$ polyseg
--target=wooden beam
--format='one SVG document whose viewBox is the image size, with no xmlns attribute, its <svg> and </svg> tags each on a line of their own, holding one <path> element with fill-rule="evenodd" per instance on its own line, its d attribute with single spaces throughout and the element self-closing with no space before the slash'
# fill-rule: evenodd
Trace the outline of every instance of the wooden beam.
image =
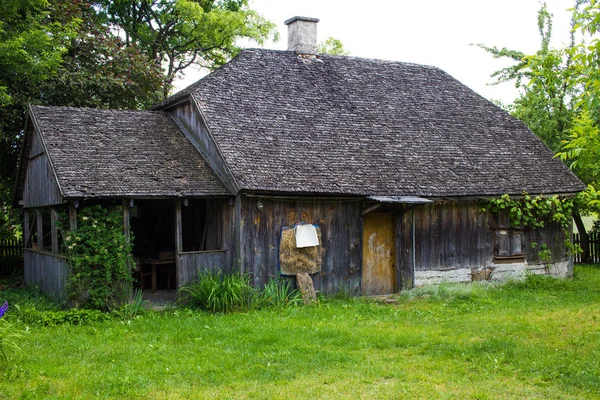
<svg viewBox="0 0 600 400">
<path fill-rule="evenodd" d="M 180 255 L 182 252 L 182 203 L 181 199 L 175 199 L 175 233 L 176 255 L 175 259 L 176 263 L 176 272 L 175 276 L 176 288 L 179 288 L 179 284 L 180 270 L 181 267 L 180 262 Z"/>
<path fill-rule="evenodd" d="M 43 250 L 43 230 L 42 215 L 42 211 L 41 209 L 37 209 L 35 210 L 36 214 L 37 234 L 36 242 L 38 251 L 39 250 Z"/>
<path fill-rule="evenodd" d="M 77 212 L 76 207 L 74 203 L 74 201 L 69 201 L 69 228 L 72 232 L 73 231 L 77 229 Z"/>
<path fill-rule="evenodd" d="M 130 212 L 129 203 L 127 199 L 122 199 L 123 217 L 123 230 L 125 238 L 126 244 L 129 245 L 131 240 L 130 217 Z M 132 266 L 130 261 L 128 259 L 127 266 L 128 270 L 130 277 L 132 273 Z"/>
<path fill-rule="evenodd" d="M 130 242 L 131 237 L 130 224 L 130 212 L 129 203 L 127 199 L 123 199 L 122 201 L 123 215 L 123 230 L 125 237 L 126 243 L 129 244 Z"/>
<path fill-rule="evenodd" d="M 377 209 L 383 205 L 383 203 L 378 203 L 369 207 L 362 211 L 362 214 L 363 216 Z"/>
<path fill-rule="evenodd" d="M 51 222 L 51 244 L 52 254 L 58 255 L 57 254 L 59 253 L 58 232 L 57 224 L 58 216 L 56 209 L 54 207 L 50 208 Z"/>
<path fill-rule="evenodd" d="M 175 219 L 176 227 L 175 225 L 176 243 L 176 249 L 177 253 L 181 253 L 183 251 L 182 246 L 182 203 L 180 199 L 175 200 L 175 213 L 176 211 Z"/>
<path fill-rule="evenodd" d="M 26 249 L 31 238 L 30 221 L 29 214 L 29 210 L 25 209 L 24 210 L 24 227 L 23 225 L 24 233 L 24 239 L 23 244 L 24 242 L 24 246 Z"/>
</svg>

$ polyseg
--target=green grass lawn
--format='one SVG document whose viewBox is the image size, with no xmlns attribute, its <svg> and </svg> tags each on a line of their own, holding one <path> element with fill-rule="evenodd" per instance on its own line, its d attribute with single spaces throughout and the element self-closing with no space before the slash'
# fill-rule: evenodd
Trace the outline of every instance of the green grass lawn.
<svg viewBox="0 0 600 400">
<path fill-rule="evenodd" d="M 199 311 L 181 310 L 149 312 L 131 321 L 112 320 L 78 325 L 43 326 L 39 324 L 30 325 L 21 343 L 24 350 L 2 374 L 0 381 L 0 398 L 53 399 L 87 398 L 158 399 L 220 398 L 394 398 L 489 399 L 526 398 L 575 399 L 600 397 L 600 267 L 579 266 L 572 281 L 533 277 L 522 283 L 512 283 L 499 287 L 488 285 L 447 285 L 408 292 L 398 297 L 398 304 L 381 304 L 363 299 L 327 299 L 314 306 L 223 315 L 211 315 Z M 15 297 L 15 292 L 0 292 L 0 300 Z"/>
</svg>

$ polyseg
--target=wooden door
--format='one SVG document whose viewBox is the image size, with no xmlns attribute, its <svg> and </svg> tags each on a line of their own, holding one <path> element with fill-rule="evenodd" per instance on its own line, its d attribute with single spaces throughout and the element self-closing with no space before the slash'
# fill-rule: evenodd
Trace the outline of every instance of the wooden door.
<svg viewBox="0 0 600 400">
<path fill-rule="evenodd" d="M 362 275 L 362 294 L 370 295 L 387 294 L 392 293 L 396 291 L 395 244 L 395 226 L 393 214 L 374 214 L 363 216 L 363 246 Z"/>
</svg>

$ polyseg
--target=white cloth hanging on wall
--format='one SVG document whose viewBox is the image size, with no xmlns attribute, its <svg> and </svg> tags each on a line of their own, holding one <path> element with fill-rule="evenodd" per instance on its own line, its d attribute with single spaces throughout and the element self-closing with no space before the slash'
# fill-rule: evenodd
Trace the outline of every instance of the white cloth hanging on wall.
<svg viewBox="0 0 600 400">
<path fill-rule="evenodd" d="M 318 246 L 319 244 L 316 228 L 314 225 L 311 224 L 297 225 L 295 229 L 296 243 L 296 247 L 299 248 Z"/>
</svg>

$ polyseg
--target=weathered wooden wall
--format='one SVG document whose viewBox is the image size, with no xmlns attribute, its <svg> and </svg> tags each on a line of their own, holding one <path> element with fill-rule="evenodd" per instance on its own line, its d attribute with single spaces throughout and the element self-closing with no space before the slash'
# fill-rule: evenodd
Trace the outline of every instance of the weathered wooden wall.
<svg viewBox="0 0 600 400">
<path fill-rule="evenodd" d="M 320 225 L 324 250 L 322 272 L 312 275 L 316 290 L 326 293 L 334 293 L 344 289 L 354 294 L 360 294 L 361 269 L 361 242 L 362 234 L 361 201 L 352 199 L 345 200 L 323 199 L 285 199 L 250 197 L 242 195 L 238 197 L 239 231 L 236 236 L 240 250 L 237 254 L 238 268 L 252 276 L 255 287 L 259 287 L 273 278 L 279 277 L 279 269 L 278 265 L 281 228 L 302 222 Z M 262 211 L 257 207 L 259 200 L 262 204 Z"/>
<path fill-rule="evenodd" d="M 494 239 L 492 227 L 494 224 L 491 212 L 481 212 L 481 204 L 474 202 L 449 202 L 414 206 L 415 232 L 415 270 L 420 271 L 432 270 L 443 271 L 461 268 L 485 268 L 492 264 L 494 255 L 493 243 Z M 552 263 L 568 260 L 562 230 L 557 224 L 547 224 L 542 229 L 525 229 L 523 235 L 525 260 L 530 264 L 542 263 L 538 254 L 540 250 L 539 245 L 545 242 L 552 253 Z M 402 263 L 409 267 L 412 262 L 412 213 L 408 208 L 403 214 L 401 226 Z M 537 242 L 537 247 L 531 244 Z"/>
<path fill-rule="evenodd" d="M 169 110 L 170 115 L 178 125 L 195 148 L 201 153 L 203 157 L 209 164 L 212 169 L 232 193 L 237 193 L 238 189 L 226 164 L 223 157 L 208 130 L 194 102 L 190 100 L 179 104 Z"/>
<path fill-rule="evenodd" d="M 525 230 L 523 235 L 524 239 L 524 251 L 525 257 L 529 264 L 541 264 L 545 262 L 539 258 L 540 249 L 542 244 L 546 244 L 551 253 L 550 263 L 554 263 L 568 260 L 567 249 L 565 245 L 565 238 L 562 227 L 555 223 L 547 223 L 543 228 L 534 230 Z M 532 246 L 532 243 L 536 243 L 536 246 Z"/>
<path fill-rule="evenodd" d="M 180 271 L 178 275 L 178 287 L 184 286 L 192 282 L 198 278 L 199 271 L 209 271 L 216 272 L 220 270 L 226 273 L 232 272 L 231 265 L 226 263 L 227 257 L 227 251 L 223 250 L 218 251 L 188 252 L 177 255 L 180 268 Z"/>
<path fill-rule="evenodd" d="M 61 194 L 49 161 L 48 156 L 42 144 L 38 133 L 35 130 L 32 134 L 32 141 L 29 156 L 25 158 L 27 164 L 23 197 L 24 207 L 36 207 L 59 204 L 63 202 Z"/>
<path fill-rule="evenodd" d="M 61 297 L 65 297 L 65 285 L 69 270 L 67 263 L 64 257 L 58 256 L 29 249 L 25 249 L 24 254 L 24 278 L 27 283 L 31 285 L 39 286 L 44 293 Z"/>
<path fill-rule="evenodd" d="M 451 202 L 443 204 L 430 204 L 415 206 L 414 210 L 415 232 L 415 270 L 449 270 L 459 268 L 476 268 L 489 265 L 493 258 L 493 232 L 490 228 L 489 219 L 489 214 L 480 212 L 481 207 L 475 202 Z M 409 208 L 403 215 L 402 228 L 403 257 L 401 262 L 407 266 L 412 265 L 412 212 Z"/>
<path fill-rule="evenodd" d="M 233 247 L 234 223 L 233 211 L 234 213 L 233 199 L 207 199 L 208 202 L 206 206 L 209 213 L 209 223 L 207 226 L 207 243 L 216 247 L 219 242 L 221 250 L 201 251 L 192 251 L 186 252 L 182 251 L 182 240 L 176 240 L 177 246 L 177 273 L 178 287 L 189 284 L 197 278 L 199 272 L 204 270 L 232 272 L 234 263 L 233 259 L 234 251 Z M 182 235 L 180 227 L 176 229 L 176 235 Z M 193 207 L 196 203 L 190 201 L 188 207 Z M 176 214 L 176 222 L 179 219 Z M 177 201 L 176 203 L 176 212 L 177 214 Z M 193 216 L 193 212 L 188 214 Z M 186 222 L 182 220 L 182 225 Z M 178 207 L 186 207 L 181 205 Z"/>
</svg>

